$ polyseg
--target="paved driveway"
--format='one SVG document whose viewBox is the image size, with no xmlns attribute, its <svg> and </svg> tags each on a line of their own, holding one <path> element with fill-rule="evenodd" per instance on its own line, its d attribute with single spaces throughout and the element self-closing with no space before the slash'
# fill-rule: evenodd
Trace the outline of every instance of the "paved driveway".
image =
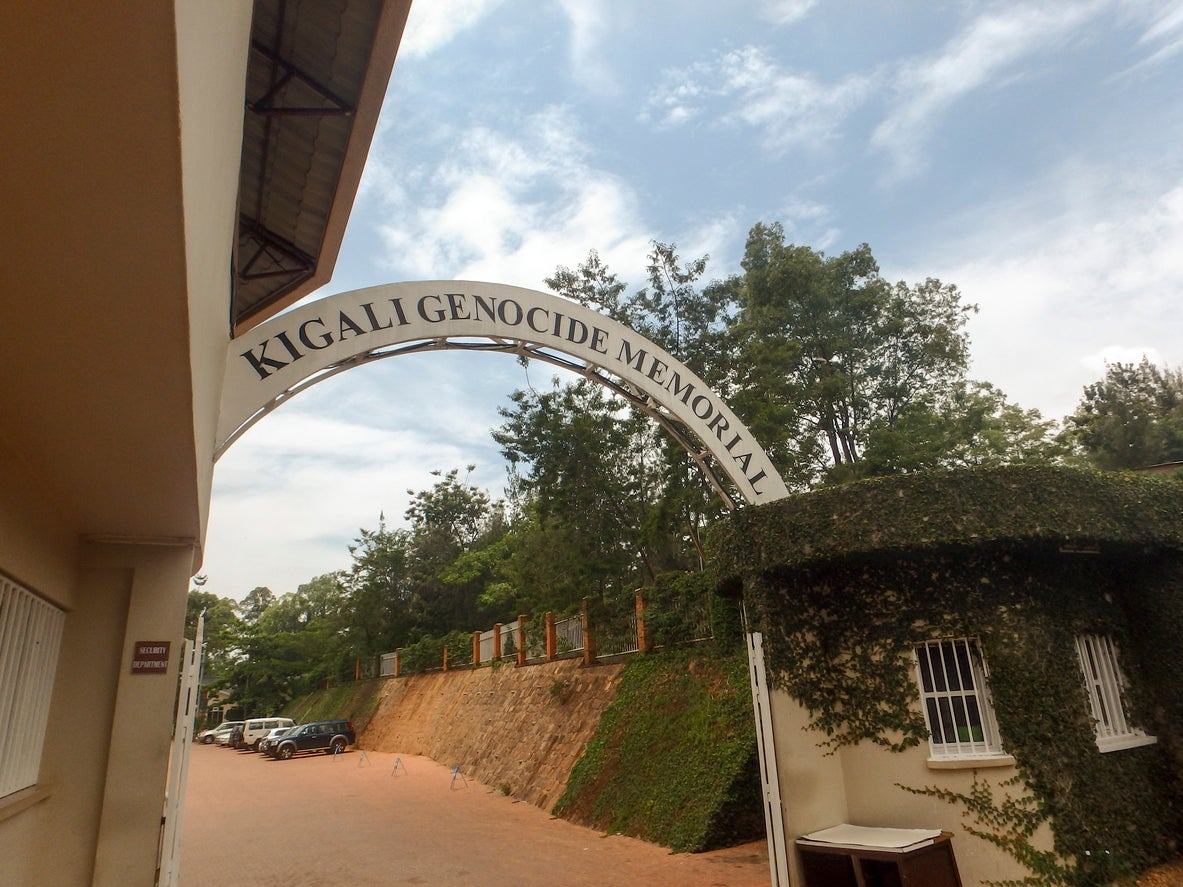
<svg viewBox="0 0 1183 887">
<path fill-rule="evenodd" d="M 422 885 L 429 887 L 621 887 L 641 884 L 671 887 L 768 887 L 770 878 L 764 842 L 707 854 L 673 854 L 664 848 L 620 836 L 606 836 L 555 818 L 539 808 L 509 798 L 426 758 L 355 750 L 336 757 L 315 755 L 280 762 L 257 754 L 210 746 L 193 746 L 184 810 L 181 873 L 182 887 L 288 887 Z"/>
</svg>

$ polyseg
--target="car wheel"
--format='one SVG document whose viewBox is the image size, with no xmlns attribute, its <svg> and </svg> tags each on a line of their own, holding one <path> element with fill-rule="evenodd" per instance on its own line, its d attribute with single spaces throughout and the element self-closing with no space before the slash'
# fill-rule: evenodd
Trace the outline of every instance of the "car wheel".
<svg viewBox="0 0 1183 887">
<path fill-rule="evenodd" d="M 327 751 L 331 754 L 338 754 L 344 751 L 346 744 L 345 738 L 338 737 L 333 739 L 330 749 Z"/>
<path fill-rule="evenodd" d="M 259 752 L 260 750 L 261 739 L 259 739 L 254 742 L 252 747 L 252 751 Z"/>
<path fill-rule="evenodd" d="M 292 746 L 288 745 L 284 745 L 278 749 L 276 757 L 280 759 L 286 760 L 290 759 L 293 755 L 294 750 Z"/>
</svg>

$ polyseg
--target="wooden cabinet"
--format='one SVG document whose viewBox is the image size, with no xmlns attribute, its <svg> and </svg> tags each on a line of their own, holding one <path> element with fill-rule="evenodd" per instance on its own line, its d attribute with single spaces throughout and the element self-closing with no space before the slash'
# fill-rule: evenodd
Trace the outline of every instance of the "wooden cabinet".
<svg viewBox="0 0 1183 887">
<path fill-rule="evenodd" d="M 811 840 L 807 837 L 797 840 L 796 845 L 802 864 L 805 887 L 962 887 L 953 853 L 950 833 L 944 831 L 935 837 L 903 847 L 866 846 L 848 843 L 832 844 Z"/>
</svg>

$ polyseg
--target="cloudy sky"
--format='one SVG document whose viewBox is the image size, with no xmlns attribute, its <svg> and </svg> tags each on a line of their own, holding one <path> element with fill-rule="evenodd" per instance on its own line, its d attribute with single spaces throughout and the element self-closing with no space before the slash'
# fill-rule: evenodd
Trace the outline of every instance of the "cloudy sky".
<svg viewBox="0 0 1183 887">
<path fill-rule="evenodd" d="M 317 297 L 380 283 L 424 279 L 484 279 L 536 288 L 560 265 L 575 267 L 594 248 L 623 279 L 639 284 L 651 241 L 674 242 L 684 259 L 709 254 L 708 279 L 736 274 L 747 232 L 755 222 L 781 222 L 792 241 L 834 254 L 868 242 L 888 279 L 951 281 L 980 309 L 970 325 L 974 378 L 993 382 L 1015 402 L 1058 420 L 1073 410 L 1084 385 L 1101 377 L 1105 361 L 1140 359 L 1183 366 L 1183 315 L 1175 301 L 1183 280 L 1183 1 L 977 2 L 970 0 L 727 0 L 417 0 L 413 8 L 334 280 Z M 261 584 L 282 595 L 315 576 L 349 566 L 348 546 L 362 528 L 401 523 L 411 490 L 430 488 L 433 470 L 477 465 L 469 480 L 500 496 L 505 467 L 488 433 L 513 389 L 548 385 L 554 370 L 501 356 L 436 354 L 397 358 L 340 375 L 305 392 L 244 435 L 217 465 L 206 556 L 207 590 L 237 599 Z"/>
</svg>

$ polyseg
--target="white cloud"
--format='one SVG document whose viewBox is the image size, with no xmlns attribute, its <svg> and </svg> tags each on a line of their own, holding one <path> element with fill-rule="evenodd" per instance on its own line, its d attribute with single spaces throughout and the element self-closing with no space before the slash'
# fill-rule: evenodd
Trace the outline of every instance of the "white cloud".
<svg viewBox="0 0 1183 887">
<path fill-rule="evenodd" d="M 812 248 L 823 251 L 828 251 L 839 243 L 842 233 L 836 222 L 832 208 L 824 204 L 804 198 L 792 196 L 784 203 L 778 217 L 784 227 L 787 241 L 808 244 Z"/>
<path fill-rule="evenodd" d="M 605 40 L 609 36 L 614 15 L 604 5 L 583 0 L 560 0 L 560 6 L 570 21 L 571 69 L 574 79 L 585 88 L 604 94 L 614 94 L 617 90 L 616 79 L 602 52 Z"/>
<path fill-rule="evenodd" d="M 872 79 L 862 75 L 850 75 L 833 84 L 826 84 L 813 77 L 784 70 L 761 48 L 748 46 L 720 56 L 710 63 L 700 63 L 685 69 L 667 71 L 663 76 L 663 85 L 649 95 L 642 118 L 666 127 L 679 126 L 702 115 L 710 102 L 719 107 L 712 113 L 726 125 L 740 125 L 761 131 L 763 145 L 776 155 L 792 147 L 807 146 L 817 150 L 836 135 L 839 124 L 867 98 L 872 88 Z"/>
<path fill-rule="evenodd" d="M 1087 355 L 1081 359 L 1081 368 L 1087 370 L 1092 380 L 1099 380 L 1104 377 L 1106 366 L 1118 363 L 1131 364 L 1138 364 L 1145 358 L 1154 364 L 1161 365 L 1165 362 L 1161 352 L 1155 347 L 1145 348 L 1111 345 L 1093 354 Z"/>
<path fill-rule="evenodd" d="M 261 584 L 280 594 L 289 592 L 316 575 L 349 566 L 347 545 L 359 528 L 376 526 L 380 512 L 405 499 L 406 484 L 419 484 L 423 467 L 407 459 L 407 454 L 427 450 L 409 432 L 374 428 L 308 414 L 294 403 L 278 410 L 250 431 L 227 452 L 217 466 L 204 569 L 216 594 L 238 598 Z"/>
<path fill-rule="evenodd" d="M 622 180 L 591 165 L 588 149 L 576 138 L 577 125 L 566 111 L 553 108 L 524 120 L 511 135 L 485 127 L 466 130 L 464 138 L 440 140 L 446 147 L 432 180 L 418 180 L 411 192 L 396 189 L 393 219 L 379 226 L 391 263 L 408 278 L 488 279 L 539 289 L 558 265 L 575 265 L 594 247 L 611 267 L 623 273 L 640 266 L 652 236 L 644 229 L 635 193 Z"/>
<path fill-rule="evenodd" d="M 1178 0 L 1160 5 L 1154 13 L 1151 23 L 1141 38 L 1140 42 L 1147 43 L 1164 42 L 1177 44 L 1179 40 L 1183 38 L 1183 3 Z"/>
<path fill-rule="evenodd" d="M 488 431 L 499 422 L 496 410 L 513 388 L 526 384 L 522 370 L 506 357 L 487 355 L 427 354 L 397 357 L 336 376 L 309 389 L 261 421 L 229 449 L 217 465 L 203 572 L 209 576 L 211 591 L 238 599 L 260 584 L 279 594 L 291 591 L 315 576 L 350 566 L 348 546 L 362 528 L 373 529 L 384 511 L 388 525 L 401 526 L 409 497 L 405 491 L 429 488 L 435 481 L 430 471 L 478 464 L 471 482 L 500 498 L 505 468 Z"/>
<path fill-rule="evenodd" d="M 1074 410 L 1083 386 L 1102 377 L 1104 360 L 1140 360 L 1141 354 L 1176 367 L 1183 364 L 1183 321 L 1177 309 L 1179 285 L 1183 273 L 1183 181 L 1154 192 L 1131 189 L 1130 183 L 1093 169 L 1091 182 L 1059 182 L 1061 212 L 1047 213 L 1048 196 L 994 207 L 982 217 L 978 236 L 959 245 L 934 267 L 902 276 L 911 281 L 930 274 L 959 285 L 966 302 L 978 302 L 982 311 L 970 322 L 975 377 L 995 383 L 1022 406 L 1039 408 L 1047 417 L 1058 419 Z"/>
<path fill-rule="evenodd" d="M 1103 2 L 1032 4 L 1025 3 L 999 8 L 976 18 L 935 54 L 901 64 L 896 80 L 897 100 L 893 109 L 873 132 L 870 145 L 891 155 L 894 164 L 893 177 L 909 177 L 924 167 L 923 149 L 938 118 L 955 103 L 980 90 L 989 89 L 1023 76 L 1022 61 L 1049 55 L 1107 4 Z"/>
<path fill-rule="evenodd" d="M 1152 50 L 1150 54 L 1123 73 L 1127 74 L 1164 63 L 1183 51 L 1183 0 L 1172 0 L 1172 2 L 1156 5 L 1150 12 L 1150 20 L 1138 43 Z M 1143 15 L 1145 11 L 1140 5 L 1134 4 L 1134 11 Z"/>
<path fill-rule="evenodd" d="M 412 3 L 408 20 L 399 49 L 399 57 L 421 57 L 426 56 L 445 46 L 458 34 L 475 26 L 499 6 L 504 0 L 429 0 Z"/>
<path fill-rule="evenodd" d="M 760 13 L 761 17 L 772 22 L 777 25 L 785 25 L 790 24 L 804 17 L 817 5 L 815 0 L 765 0 L 760 5 Z"/>
</svg>

